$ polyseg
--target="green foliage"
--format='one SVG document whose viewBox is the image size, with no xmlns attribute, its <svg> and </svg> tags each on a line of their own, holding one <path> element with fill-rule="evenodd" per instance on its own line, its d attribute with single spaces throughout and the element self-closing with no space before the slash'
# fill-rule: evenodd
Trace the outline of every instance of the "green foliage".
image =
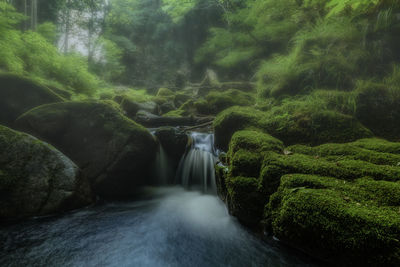
<svg viewBox="0 0 400 267">
<path fill-rule="evenodd" d="M 186 14 L 195 6 L 196 2 L 195 0 L 180 1 L 178 0 L 162 0 L 163 4 L 163 5 L 162 9 L 170 15 L 175 23 L 181 21 L 185 14 Z"/>
<path fill-rule="evenodd" d="M 327 3 L 327 7 L 331 9 L 330 10 L 327 16 L 331 16 L 345 12 L 353 12 L 358 14 L 367 12 L 371 10 L 375 7 L 380 3 L 384 1 L 380 0 L 331 0 Z"/>
<path fill-rule="evenodd" d="M 288 43 L 301 24 L 305 22 L 308 13 L 300 7 L 296 1 L 286 0 L 281 1 L 263 0 L 246 0 L 239 7 L 226 13 L 225 16 L 228 23 L 228 29 L 222 28 L 215 28 L 210 31 L 210 37 L 204 45 L 197 51 L 196 60 L 199 62 L 205 62 L 212 63 L 226 71 L 230 69 L 236 70 L 231 74 L 243 73 L 250 74 L 261 60 L 274 53 L 284 51 Z"/>
<path fill-rule="evenodd" d="M 97 74 L 105 80 L 111 82 L 116 82 L 121 79 L 125 71 L 125 67 L 122 63 L 123 50 L 115 42 L 108 39 L 103 38 L 99 38 L 98 42 L 102 49 L 102 55 L 94 60 L 95 61 L 92 67 Z"/>
<path fill-rule="evenodd" d="M 36 31 L 48 41 L 49 43 L 54 44 L 56 43 L 58 36 L 57 37 L 57 32 L 56 25 L 50 22 L 46 22 L 37 26 L 37 27 Z"/>
<path fill-rule="evenodd" d="M 21 14 L 17 13 L 15 9 L 12 5 L 8 4 L 6 0 L 1 0 L 0 3 L 0 33 L 2 33 L 6 30 L 12 29 L 13 27 L 25 19 L 25 17 Z"/>
<path fill-rule="evenodd" d="M 114 41 L 116 45 L 120 48 L 122 53 L 121 64 L 126 67 L 121 79 L 126 84 L 133 84 L 136 86 L 143 86 L 154 87 L 172 83 L 173 78 L 177 69 L 177 62 L 180 62 L 181 56 L 179 52 L 181 47 L 175 40 L 172 29 L 175 27 L 175 24 L 167 13 L 162 10 L 162 2 L 157 0 L 116 0 L 112 2 L 110 11 L 107 16 L 106 21 L 107 29 L 106 34 L 106 38 Z"/>
<path fill-rule="evenodd" d="M 2 19 L 0 28 L 3 32 L 0 36 L 0 69 L 14 73 L 27 75 L 43 79 L 53 80 L 67 87 L 73 88 L 76 93 L 92 94 L 98 85 L 98 81 L 96 77 L 88 71 L 87 61 L 78 55 L 62 55 L 58 52 L 56 47 L 47 40 L 54 37 L 53 27 L 50 23 L 39 26 L 39 32 L 28 31 L 24 32 L 12 29 L 15 24 L 21 20 L 22 16 L 15 12 L 13 8 L 2 2 L 1 4 L 2 12 L 5 12 L 6 16 L 0 16 Z"/>
<path fill-rule="evenodd" d="M 305 27 L 294 36 L 294 46 L 292 50 L 289 54 L 284 56 L 280 55 L 262 64 L 257 74 L 259 82 L 259 90 L 262 95 L 268 95 L 297 94 L 307 90 L 325 87 L 330 88 L 351 89 L 354 79 L 353 77 L 360 73 L 361 65 L 368 53 L 360 47 L 362 42 L 362 34 L 352 22 L 348 19 L 340 18 L 341 19 L 320 20 L 314 25 Z"/>
</svg>

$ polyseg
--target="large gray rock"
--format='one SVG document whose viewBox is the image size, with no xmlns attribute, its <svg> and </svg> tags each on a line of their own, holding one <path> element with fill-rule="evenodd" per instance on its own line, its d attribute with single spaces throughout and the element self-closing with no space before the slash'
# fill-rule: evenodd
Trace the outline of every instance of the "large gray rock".
<svg viewBox="0 0 400 267">
<path fill-rule="evenodd" d="M 101 196 L 109 197 L 130 195 L 139 185 L 147 184 L 148 172 L 156 155 L 157 145 L 155 140 L 148 130 L 122 115 L 119 109 L 109 101 L 89 101 L 87 102 L 68 102 L 44 105 L 27 112 L 16 121 L 16 127 L 52 144 L 73 160 L 90 180 L 94 191 Z"/>
<path fill-rule="evenodd" d="M 30 79 L 12 74 L 0 74 L 0 124 L 11 126 L 18 116 L 38 105 L 64 101 L 61 97 L 48 88 Z"/>
<path fill-rule="evenodd" d="M 0 220 L 9 219 L 17 219 L 32 216 L 43 215 L 84 206 L 92 201 L 91 193 L 89 183 L 80 174 L 79 169 L 73 162 L 60 152 L 53 147 L 29 135 L 15 131 L 0 125 Z"/>
</svg>

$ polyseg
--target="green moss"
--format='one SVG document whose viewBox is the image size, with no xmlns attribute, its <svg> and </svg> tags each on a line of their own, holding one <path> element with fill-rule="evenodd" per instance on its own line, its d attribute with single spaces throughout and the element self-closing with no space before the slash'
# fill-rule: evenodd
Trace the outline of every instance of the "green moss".
<svg viewBox="0 0 400 267">
<path fill-rule="evenodd" d="M 204 115 L 209 115 L 213 113 L 211 110 L 210 105 L 208 101 L 204 99 L 199 99 L 193 103 L 194 108 L 196 112 L 196 113 Z"/>
<path fill-rule="evenodd" d="M 216 146 L 224 150 L 228 150 L 228 145 L 230 141 L 233 134 L 237 131 L 242 130 L 248 128 L 259 128 L 259 122 L 264 114 L 264 113 L 255 109 L 247 107 L 231 107 L 217 115 L 214 121 L 215 142 Z"/>
<path fill-rule="evenodd" d="M 254 226 L 258 224 L 262 217 L 263 205 L 263 197 L 262 193 L 258 190 L 258 182 L 256 178 L 242 177 L 233 177 L 226 180 L 228 191 L 228 201 L 229 209 L 233 216 L 238 217 L 241 222 L 245 224 L 250 226 Z"/>
<path fill-rule="evenodd" d="M 266 208 L 265 218 L 264 222 L 268 224 L 278 238 L 318 255 L 328 260 L 332 260 L 337 263 L 341 262 L 346 264 L 379 265 L 383 264 L 394 266 L 400 263 L 400 245 L 398 237 L 400 233 L 400 221 L 398 196 L 394 201 L 386 196 L 391 193 L 399 194 L 399 183 L 361 179 L 351 182 L 347 182 L 332 178 L 299 174 L 282 176 L 282 183 L 277 193 L 271 196 L 270 201 Z M 376 188 L 376 192 L 371 192 L 370 188 Z M 369 257 L 372 253 L 375 257 Z"/>
<path fill-rule="evenodd" d="M 181 109 L 176 109 L 178 110 L 174 110 L 169 112 L 165 114 L 163 114 L 163 116 L 168 117 L 182 117 L 184 116 L 186 112 L 185 111 Z"/>
<path fill-rule="evenodd" d="M 226 91 L 211 91 L 206 97 L 206 102 L 201 103 L 204 105 L 199 106 L 203 114 L 216 114 L 232 106 L 249 106 L 254 105 L 255 101 L 254 96 L 250 93 L 246 93 L 236 89 L 230 89 Z"/>
<path fill-rule="evenodd" d="M 383 139 L 373 138 L 371 139 L 364 139 L 358 140 L 350 144 L 366 149 L 385 153 L 387 153 L 400 154 L 400 142 L 390 142 Z"/>
<path fill-rule="evenodd" d="M 192 97 L 192 95 L 184 92 L 176 92 L 174 100 L 174 103 L 176 107 L 179 107 L 187 101 L 191 99 Z"/>
<path fill-rule="evenodd" d="M 287 106 L 282 107 L 272 110 L 264 117 L 264 121 L 261 122 L 262 128 L 275 137 L 281 140 L 286 144 L 296 144 L 300 143 L 307 144 L 319 144 L 329 142 L 348 142 L 367 137 L 372 137 L 372 133 L 355 119 L 353 117 L 332 111 L 297 110 L 285 110 Z"/>
<path fill-rule="evenodd" d="M 259 186 L 258 178 L 263 161 L 263 155 L 269 151 L 275 151 L 279 152 L 283 151 L 283 143 L 267 134 L 258 131 L 250 130 L 237 131 L 233 136 L 229 150 L 225 160 L 229 167 L 219 167 L 217 170 L 217 184 L 219 184 L 219 192 L 223 192 L 223 198 L 234 211 L 232 211 L 240 220 L 252 226 L 256 226 L 262 215 L 262 208 L 265 204 L 267 198 L 265 194 Z M 252 203 L 249 201 L 258 201 Z"/>
<path fill-rule="evenodd" d="M 282 152 L 284 147 L 281 141 L 269 135 L 259 131 L 251 130 L 241 130 L 243 131 L 238 131 L 234 133 L 231 139 L 229 147 L 229 151 L 230 155 L 236 152 L 240 149 L 245 149 L 250 151 L 254 153 L 259 153 L 267 151 L 271 151 Z"/>
<path fill-rule="evenodd" d="M 231 176 L 239 176 L 258 177 L 262 163 L 262 157 L 260 154 L 240 149 L 234 153 L 229 159 L 230 163 L 230 172 Z"/>
<path fill-rule="evenodd" d="M 309 144 L 316 145 L 329 142 L 338 142 L 342 143 L 356 140 L 361 138 L 372 137 L 373 133 L 359 123 L 354 117 L 337 112 L 328 110 L 321 110 L 321 105 L 316 105 L 311 101 L 301 101 L 289 99 L 274 107 L 265 112 L 247 107 L 233 107 L 223 111 L 215 119 L 214 124 L 217 146 L 225 150 L 234 132 L 248 128 L 253 128 L 260 129 L 281 140 L 287 145 L 294 144 Z"/>
<path fill-rule="evenodd" d="M 400 181 L 400 167 L 381 165 L 376 165 L 368 162 L 357 160 L 342 160 L 335 162 L 331 162 L 324 159 L 300 154 L 288 155 L 281 155 L 271 152 L 265 156 L 263 167 L 260 174 L 260 180 L 267 194 L 271 194 L 276 191 L 280 183 L 280 179 L 283 175 L 293 173 L 310 174 L 333 177 L 349 181 L 368 176 L 377 180 Z"/>
<path fill-rule="evenodd" d="M 164 96 L 156 96 L 152 98 L 153 101 L 159 105 L 161 105 L 169 101 L 169 98 Z"/>
<path fill-rule="evenodd" d="M 309 155 L 317 157 L 323 157 L 329 161 L 350 160 L 361 160 L 369 162 L 380 165 L 389 165 L 396 166 L 400 165 L 400 155 L 393 154 L 389 153 L 385 153 L 368 150 L 352 144 L 346 143 L 348 144 L 325 144 L 320 146 L 314 147 L 310 147 L 301 145 L 297 145 L 293 146 L 287 148 L 288 151 Z M 370 139 L 371 143 L 372 142 L 377 139 Z"/>
<path fill-rule="evenodd" d="M 182 115 L 187 116 L 193 116 L 197 114 L 198 113 L 197 108 L 195 103 L 197 102 L 192 99 L 188 99 L 184 104 L 182 104 L 178 110 L 183 110 Z"/>
<path fill-rule="evenodd" d="M 400 206 L 400 182 L 378 181 L 368 178 L 362 178 L 351 181 L 345 181 L 334 178 L 303 174 L 290 174 L 282 176 L 281 181 L 281 187 L 286 188 L 300 188 L 323 189 L 330 189 L 341 193 L 344 199 L 366 204 L 372 206 L 391 206 L 393 207 Z"/>
<path fill-rule="evenodd" d="M 167 88 L 159 88 L 158 92 L 157 92 L 156 96 L 161 97 L 171 97 L 172 95 L 172 97 L 176 94 L 173 91 Z"/>
<path fill-rule="evenodd" d="M 229 168 L 224 165 L 222 164 L 224 163 L 217 163 L 215 166 L 215 174 L 217 190 L 218 194 L 223 201 L 227 202 L 227 197 L 228 193 L 227 190 L 226 181 L 228 177 L 228 174 Z"/>
</svg>

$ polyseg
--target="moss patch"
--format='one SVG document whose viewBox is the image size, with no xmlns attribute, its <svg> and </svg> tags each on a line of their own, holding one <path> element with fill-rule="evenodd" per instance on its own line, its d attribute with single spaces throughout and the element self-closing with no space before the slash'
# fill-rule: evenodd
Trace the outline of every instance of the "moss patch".
<svg viewBox="0 0 400 267">
<path fill-rule="evenodd" d="M 400 245 L 399 241 L 400 225 L 400 169 L 398 149 L 400 144 L 378 139 L 363 139 L 344 144 L 329 143 L 314 147 L 299 145 L 284 148 L 282 142 L 260 130 L 243 130 L 235 133 L 231 139 L 224 166 L 220 163 L 217 169 L 217 183 L 219 193 L 227 204 L 231 213 L 243 223 L 257 230 L 262 225 L 265 230 L 271 232 L 283 241 L 336 264 L 376 265 L 383 263 L 389 266 L 396 266 L 400 260 Z"/>
<path fill-rule="evenodd" d="M 230 141 L 233 134 L 237 131 L 242 130 L 248 128 L 259 128 L 259 121 L 264 116 L 262 112 L 252 108 L 246 107 L 231 107 L 218 114 L 214 121 L 215 143 L 216 146 L 225 150 L 227 150 Z"/>
<path fill-rule="evenodd" d="M 215 119 L 214 124 L 216 139 L 216 145 L 222 149 L 226 150 L 231 137 L 236 131 L 248 128 L 260 129 L 283 141 L 287 145 L 301 143 L 315 145 L 330 142 L 348 142 L 367 137 L 372 137 L 372 132 L 359 123 L 355 118 L 333 111 L 322 111 L 313 109 L 309 106 L 303 107 L 295 105 L 293 102 L 275 107 L 265 112 L 260 111 L 249 107 L 232 107 L 220 113 Z"/>
<path fill-rule="evenodd" d="M 204 103 L 200 108 L 199 112 L 200 110 L 204 114 L 216 114 L 232 106 L 250 106 L 254 105 L 255 101 L 253 94 L 249 93 L 246 93 L 236 89 L 232 89 L 225 91 L 211 91 L 205 98 L 206 101 Z"/>
<path fill-rule="evenodd" d="M 400 233 L 399 189 L 399 183 L 372 180 L 363 178 L 350 182 L 327 177 L 293 174 L 282 177 L 282 182 L 277 193 L 273 195 L 266 209 L 265 220 L 278 238 L 318 255 L 327 260 L 342 264 L 371 265 L 381 265 L 394 266 L 400 264 L 400 243 L 398 238 Z M 386 195 L 392 193 L 397 194 L 394 199 L 389 199 Z"/>
<path fill-rule="evenodd" d="M 298 145 L 292 146 L 287 148 L 288 151 L 309 155 L 316 157 L 323 157 L 329 161 L 352 160 L 361 160 L 369 162 L 380 165 L 385 165 L 400 166 L 400 155 L 390 153 L 382 152 L 366 149 L 356 145 L 361 143 L 363 141 L 359 141 L 352 144 L 353 143 L 341 144 L 326 144 L 319 146 L 315 147 L 311 147 L 302 145 Z M 378 139 L 365 139 L 364 142 L 367 143 L 367 142 L 372 143 Z"/>
</svg>

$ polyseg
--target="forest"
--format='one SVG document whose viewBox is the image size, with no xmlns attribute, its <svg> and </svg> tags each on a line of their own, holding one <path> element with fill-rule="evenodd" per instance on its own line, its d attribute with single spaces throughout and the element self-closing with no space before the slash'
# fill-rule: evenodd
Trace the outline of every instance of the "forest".
<svg viewBox="0 0 400 267">
<path fill-rule="evenodd" d="M 400 0 L 34 0 L 0 0 L 0 244 L 0 266 L 342 266 L 400 266 Z"/>
</svg>

